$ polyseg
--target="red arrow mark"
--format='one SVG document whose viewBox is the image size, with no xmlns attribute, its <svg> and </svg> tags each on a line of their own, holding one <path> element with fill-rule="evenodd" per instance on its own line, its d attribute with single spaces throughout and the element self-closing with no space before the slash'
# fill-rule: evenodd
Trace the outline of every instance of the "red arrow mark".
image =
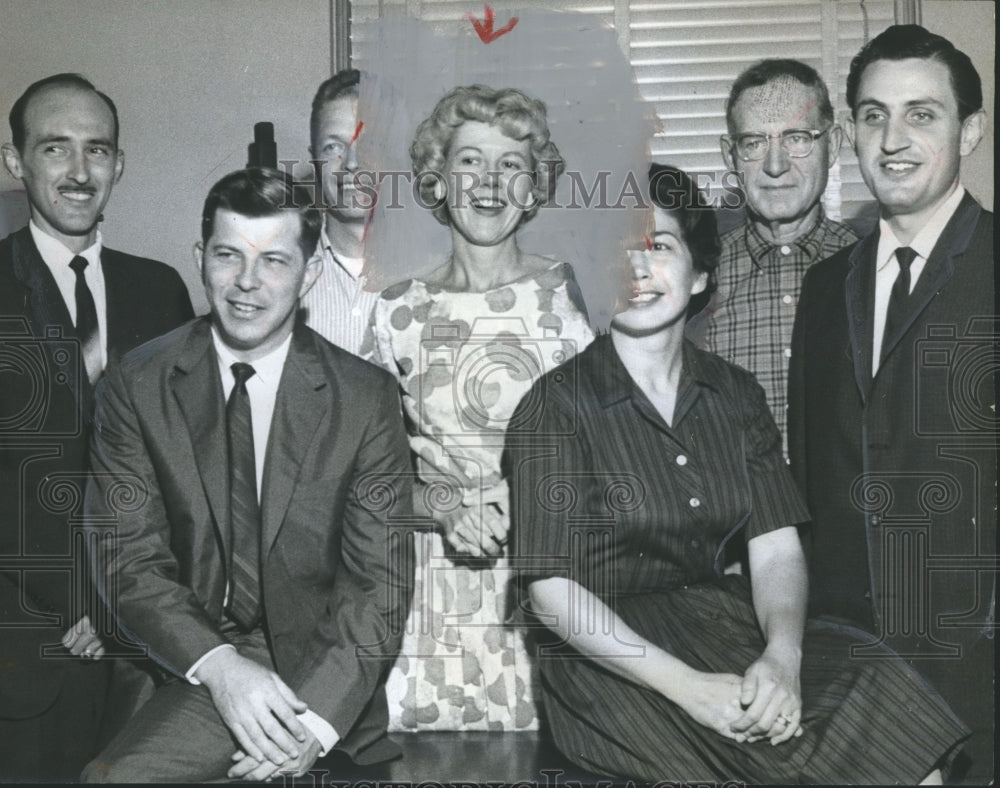
<svg viewBox="0 0 1000 788">
<path fill-rule="evenodd" d="M 508 23 L 498 30 L 494 30 L 495 12 L 489 5 L 484 5 L 485 17 L 483 21 L 478 20 L 472 13 L 465 13 L 464 18 L 469 20 L 483 43 L 488 44 L 509 32 L 514 28 L 518 21 L 518 17 L 512 17 Z"/>
</svg>

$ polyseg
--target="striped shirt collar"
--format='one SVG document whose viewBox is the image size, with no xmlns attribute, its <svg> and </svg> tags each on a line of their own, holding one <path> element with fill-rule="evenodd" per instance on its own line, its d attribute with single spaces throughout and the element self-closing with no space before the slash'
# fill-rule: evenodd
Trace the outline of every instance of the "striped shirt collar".
<svg viewBox="0 0 1000 788">
<path fill-rule="evenodd" d="M 363 281 L 365 280 L 364 275 L 356 276 L 350 270 L 351 267 L 363 269 L 364 262 L 364 258 L 351 258 L 344 255 L 335 250 L 332 245 L 327 234 L 326 220 L 325 218 L 321 232 L 319 244 L 322 250 L 325 250 L 330 259 L 348 276 L 352 279 Z"/>
<path fill-rule="evenodd" d="M 590 380 L 602 406 L 607 407 L 632 397 L 640 390 L 615 351 L 611 334 L 598 336 L 580 356 L 580 379 Z M 682 347 L 682 370 L 678 393 L 678 403 L 682 400 L 684 392 L 692 386 L 705 387 L 715 390 L 720 389 L 721 381 L 717 372 L 704 362 L 705 352 L 697 349 L 691 341 L 684 340 Z"/>
</svg>

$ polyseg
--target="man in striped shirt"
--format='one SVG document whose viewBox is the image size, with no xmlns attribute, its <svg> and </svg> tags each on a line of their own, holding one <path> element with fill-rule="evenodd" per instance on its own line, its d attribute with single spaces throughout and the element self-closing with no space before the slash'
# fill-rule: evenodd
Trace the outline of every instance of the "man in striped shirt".
<svg viewBox="0 0 1000 788">
<path fill-rule="evenodd" d="M 358 356 L 372 307 L 379 294 L 365 290 L 366 278 L 362 273 L 364 265 L 364 239 L 373 206 L 373 196 L 354 180 L 359 170 L 356 144 L 364 126 L 358 119 L 358 105 L 360 73 L 352 69 L 339 72 L 321 84 L 313 100 L 311 116 L 311 156 L 322 165 L 321 174 L 322 190 L 326 213 L 317 251 L 323 257 L 323 271 L 315 285 L 302 300 L 306 324 L 331 342 Z"/>
<path fill-rule="evenodd" d="M 786 387 L 793 323 L 802 278 L 809 267 L 857 239 L 847 227 L 825 217 L 820 201 L 827 184 L 828 170 L 836 162 L 842 139 L 824 81 L 814 69 L 798 60 L 763 60 L 744 71 L 734 82 L 726 105 L 728 134 L 721 136 L 722 153 L 727 165 L 742 176 L 746 198 L 747 220 L 723 235 L 717 289 L 706 309 L 689 323 L 688 336 L 693 339 L 704 337 L 703 347 L 752 372 L 766 392 L 768 403 L 787 446 Z"/>
</svg>

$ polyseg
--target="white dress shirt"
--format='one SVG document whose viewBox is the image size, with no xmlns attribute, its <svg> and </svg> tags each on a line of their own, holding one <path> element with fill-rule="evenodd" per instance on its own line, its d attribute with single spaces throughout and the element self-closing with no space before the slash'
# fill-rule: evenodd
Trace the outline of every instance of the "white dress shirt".
<svg viewBox="0 0 1000 788">
<path fill-rule="evenodd" d="M 77 276 L 69 264 L 77 254 L 68 249 L 62 242 L 48 234 L 33 222 L 29 220 L 29 230 L 42 259 L 51 272 L 69 312 L 72 323 L 76 325 L 76 299 L 75 292 Z M 88 260 L 88 265 L 84 271 L 84 277 L 93 297 L 97 314 L 101 360 L 101 370 L 107 367 L 107 313 L 105 281 L 101 264 L 102 236 L 98 230 L 95 243 L 78 254 Z"/>
<path fill-rule="evenodd" d="M 268 440 L 280 379 L 292 339 L 290 334 L 281 345 L 266 355 L 252 362 L 255 374 L 247 380 L 246 386 L 250 402 L 256 472 L 257 494 L 260 502 L 263 474 Z M 231 367 L 240 360 L 224 343 L 213 326 L 212 336 L 218 362 L 224 397 L 227 403 L 235 382 Z"/>
<path fill-rule="evenodd" d="M 261 496 L 263 472 L 265 466 L 267 446 L 280 380 L 291 342 L 291 333 L 278 348 L 251 363 L 256 373 L 247 380 L 246 386 L 251 408 L 258 501 Z M 301 721 L 316 736 L 321 746 L 321 755 L 325 755 L 339 740 L 339 736 L 333 726 L 310 709 L 299 715 Z M 217 356 L 224 396 L 227 401 L 235 383 L 231 368 L 239 359 L 224 343 L 214 327 L 212 331 L 213 343 Z M 201 684 L 195 676 L 200 666 L 220 649 L 235 648 L 232 644 L 223 644 L 207 652 L 188 670 L 186 677 L 191 684 Z"/>
<path fill-rule="evenodd" d="M 895 258 L 895 250 L 907 245 L 917 253 L 910 267 L 910 293 L 912 293 L 931 253 L 940 236 L 964 197 L 965 190 L 960 184 L 931 217 L 909 244 L 904 244 L 899 241 L 885 219 L 879 220 L 880 236 L 876 259 L 875 297 L 873 335 L 872 376 L 876 375 L 879 368 L 882 343 L 891 292 L 900 270 Z"/>
</svg>

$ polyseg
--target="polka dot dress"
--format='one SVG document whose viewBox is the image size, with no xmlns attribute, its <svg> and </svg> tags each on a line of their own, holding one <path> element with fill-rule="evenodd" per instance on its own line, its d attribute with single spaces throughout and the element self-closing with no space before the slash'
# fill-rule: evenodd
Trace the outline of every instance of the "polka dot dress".
<svg viewBox="0 0 1000 788">
<path fill-rule="evenodd" d="M 517 404 L 541 375 L 571 358 L 594 339 L 569 265 L 554 262 L 549 268 L 486 292 L 455 292 L 417 280 L 406 281 L 384 290 L 373 310 L 371 335 L 361 352 L 399 377 L 423 499 L 429 511 L 448 512 L 461 506 L 498 506 L 509 524 L 507 487 L 499 469 L 505 430 Z M 521 633 L 505 624 L 508 586 L 511 574 L 506 558 L 473 561 L 455 554 L 438 533 L 416 533 L 417 562 L 413 602 L 400 656 L 387 683 L 391 730 L 537 729 L 534 665 L 528 660 Z"/>
</svg>

